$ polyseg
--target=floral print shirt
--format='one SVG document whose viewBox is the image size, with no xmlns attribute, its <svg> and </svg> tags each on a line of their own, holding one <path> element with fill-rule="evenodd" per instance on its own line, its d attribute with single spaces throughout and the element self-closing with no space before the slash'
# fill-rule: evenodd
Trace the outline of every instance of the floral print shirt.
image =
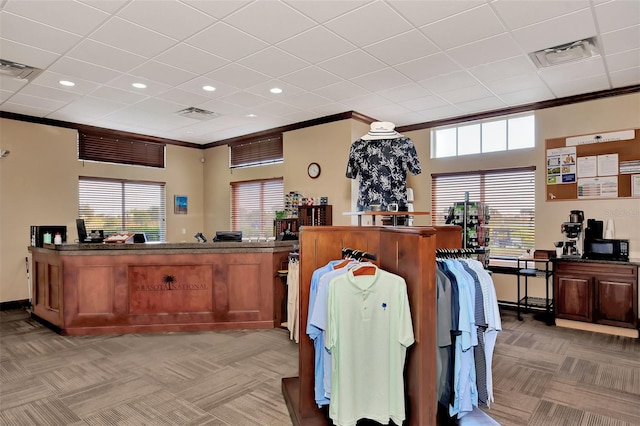
<svg viewBox="0 0 640 426">
<path fill-rule="evenodd" d="M 406 182 L 407 170 L 414 175 L 421 174 L 421 168 L 414 144 L 410 138 L 403 136 L 398 138 L 371 140 L 359 139 L 352 143 L 347 166 L 346 177 L 353 179 L 360 175 L 359 190 L 357 204 L 358 210 L 366 210 L 371 204 L 381 204 L 381 211 L 387 211 L 390 203 L 396 203 L 402 208 L 407 206 Z"/>
</svg>

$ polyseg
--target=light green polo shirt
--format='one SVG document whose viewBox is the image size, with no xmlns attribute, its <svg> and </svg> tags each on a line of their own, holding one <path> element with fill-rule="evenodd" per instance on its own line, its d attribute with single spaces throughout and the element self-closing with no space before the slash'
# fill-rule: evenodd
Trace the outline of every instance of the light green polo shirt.
<svg viewBox="0 0 640 426">
<path fill-rule="evenodd" d="M 325 345 L 332 355 L 330 417 L 337 426 L 353 426 L 359 419 L 366 418 L 386 424 L 391 420 L 400 425 L 405 418 L 404 381 L 403 373 L 407 348 L 415 342 L 405 280 L 401 277 L 373 266 L 355 266 L 345 274 L 334 278 L 330 282 L 328 301 L 328 323 L 325 338 Z M 375 275 L 353 275 L 357 268 L 375 268 Z"/>
</svg>

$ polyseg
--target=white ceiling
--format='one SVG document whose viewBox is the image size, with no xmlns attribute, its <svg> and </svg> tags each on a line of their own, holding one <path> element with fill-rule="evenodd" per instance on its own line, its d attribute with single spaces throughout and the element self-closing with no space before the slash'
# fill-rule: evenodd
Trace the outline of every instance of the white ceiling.
<svg viewBox="0 0 640 426">
<path fill-rule="evenodd" d="M 0 110 L 15 113 L 138 133 L 198 144 L 213 142 L 352 110 L 373 118 L 403 126 L 640 84 L 640 0 L 413 0 L 282 0 L 0 0 L 0 58 L 46 70 L 31 82 L 0 76 Z M 528 53 L 594 36 L 602 55 L 548 69 L 537 69 Z M 174 114 L 190 106 L 222 114 L 203 122 Z M 132 82 L 145 82 L 147 89 L 133 89 Z M 60 86 L 59 80 L 72 80 L 75 87 Z M 201 90 L 204 84 L 217 87 L 212 93 Z M 270 94 L 269 88 L 282 87 L 282 94 Z"/>
</svg>

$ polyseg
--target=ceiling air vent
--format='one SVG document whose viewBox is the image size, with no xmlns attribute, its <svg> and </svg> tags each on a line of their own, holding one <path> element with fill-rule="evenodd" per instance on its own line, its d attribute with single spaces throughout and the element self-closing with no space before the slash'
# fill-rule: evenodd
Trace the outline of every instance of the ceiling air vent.
<svg viewBox="0 0 640 426">
<path fill-rule="evenodd" d="M 544 68 L 584 59 L 590 58 L 595 56 L 599 56 L 599 51 L 597 46 L 595 37 L 581 40 L 541 50 L 529 54 L 529 55 L 538 68 Z"/>
<path fill-rule="evenodd" d="M 44 71 L 41 69 L 18 63 L 2 59 L 0 59 L 0 75 L 6 75 L 17 79 L 31 81 L 36 77 Z"/>
<path fill-rule="evenodd" d="M 219 117 L 221 115 L 214 112 L 201 109 L 194 107 L 191 107 L 184 109 L 175 113 L 181 116 L 198 120 L 203 121 Z"/>
</svg>

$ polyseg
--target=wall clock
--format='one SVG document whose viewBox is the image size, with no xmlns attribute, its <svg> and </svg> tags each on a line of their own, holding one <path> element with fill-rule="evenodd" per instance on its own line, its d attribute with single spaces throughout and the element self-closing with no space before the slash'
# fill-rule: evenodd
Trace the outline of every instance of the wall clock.
<svg viewBox="0 0 640 426">
<path fill-rule="evenodd" d="M 317 163 L 313 162 L 308 165 L 308 174 L 310 178 L 314 179 L 320 176 L 321 170 L 320 165 Z"/>
</svg>

